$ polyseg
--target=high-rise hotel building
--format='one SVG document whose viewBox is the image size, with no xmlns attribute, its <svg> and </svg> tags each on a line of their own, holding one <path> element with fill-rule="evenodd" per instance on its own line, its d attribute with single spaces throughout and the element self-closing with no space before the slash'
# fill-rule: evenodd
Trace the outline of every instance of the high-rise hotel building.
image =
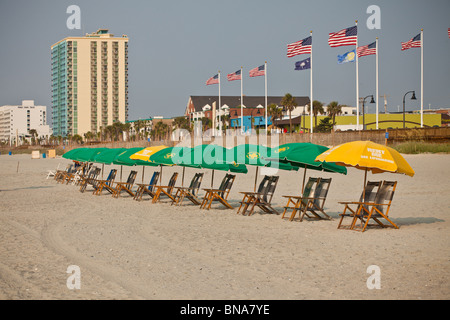
<svg viewBox="0 0 450 320">
<path fill-rule="evenodd" d="M 125 34 L 121 37 L 115 37 L 105 29 L 100 29 L 96 32 L 82 37 L 68 37 L 51 46 L 52 72 L 52 120 L 54 136 L 81 135 L 89 131 L 93 133 L 99 132 L 101 127 L 105 127 L 119 121 L 123 123 L 128 119 L 128 38 Z"/>
</svg>

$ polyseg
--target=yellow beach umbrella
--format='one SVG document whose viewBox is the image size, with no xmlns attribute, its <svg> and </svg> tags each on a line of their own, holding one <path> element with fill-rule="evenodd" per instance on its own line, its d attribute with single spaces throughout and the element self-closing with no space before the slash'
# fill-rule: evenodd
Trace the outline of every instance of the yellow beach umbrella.
<svg viewBox="0 0 450 320">
<path fill-rule="evenodd" d="M 150 156 L 163 149 L 168 148 L 167 146 L 162 145 L 160 146 L 147 147 L 133 154 L 129 157 L 130 159 L 135 160 L 143 161 L 145 163 L 141 163 L 143 166 L 142 178 L 142 182 L 143 182 L 144 176 L 144 172 L 146 163 L 150 162 L 149 160 Z"/>
<path fill-rule="evenodd" d="M 316 157 L 315 161 L 320 161 L 331 162 L 348 167 L 354 167 L 358 169 L 370 171 L 375 174 L 385 172 L 400 173 L 405 174 L 410 176 L 414 176 L 415 172 L 399 152 L 392 148 L 369 141 L 354 141 L 352 142 L 342 144 L 328 150 Z"/>
<path fill-rule="evenodd" d="M 159 151 L 163 149 L 167 148 L 167 146 L 161 145 L 162 146 L 158 146 L 148 147 L 143 149 L 130 156 L 130 159 L 146 161 L 148 161 L 150 156 Z"/>
<path fill-rule="evenodd" d="M 354 141 L 352 142 L 342 144 L 328 150 L 316 157 L 315 161 L 329 162 L 348 167 L 353 167 L 361 170 L 365 170 L 364 187 L 365 189 L 367 174 L 367 170 L 375 174 L 384 172 L 399 173 L 414 176 L 415 172 L 399 152 L 392 148 L 369 141 Z"/>
</svg>

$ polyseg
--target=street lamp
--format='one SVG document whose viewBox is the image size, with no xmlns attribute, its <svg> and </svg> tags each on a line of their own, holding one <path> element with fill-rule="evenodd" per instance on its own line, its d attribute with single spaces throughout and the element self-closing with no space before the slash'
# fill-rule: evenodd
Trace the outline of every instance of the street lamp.
<svg viewBox="0 0 450 320">
<path fill-rule="evenodd" d="M 412 100 L 417 100 L 415 95 L 415 91 L 413 90 L 414 91 L 410 91 L 406 92 L 403 98 L 403 128 L 405 128 L 405 98 L 408 93 L 412 93 L 411 101 Z"/>
<path fill-rule="evenodd" d="M 363 118 L 363 130 L 365 130 L 365 112 L 364 108 L 365 104 L 365 99 L 371 97 L 371 99 L 370 103 L 375 103 L 375 101 L 373 95 L 370 95 L 366 96 L 363 100 L 362 108 Z"/>
</svg>

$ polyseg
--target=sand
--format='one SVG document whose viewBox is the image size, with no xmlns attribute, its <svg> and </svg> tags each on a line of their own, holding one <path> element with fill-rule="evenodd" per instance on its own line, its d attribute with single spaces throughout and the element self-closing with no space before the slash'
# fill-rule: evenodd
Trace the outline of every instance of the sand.
<svg viewBox="0 0 450 320">
<path fill-rule="evenodd" d="M 90 188 L 82 194 L 77 186 L 57 184 L 52 178 L 46 180 L 48 171 L 67 165 L 71 161 L 64 159 L 31 159 L 30 155 L 0 155 L 0 299 L 181 299 L 198 300 L 221 299 L 276 299 L 288 300 L 311 299 L 450 299 L 449 231 L 450 155 L 404 155 L 417 174 L 413 177 L 388 173 L 369 176 L 369 180 L 398 180 L 398 185 L 389 215 L 400 229 L 371 228 L 364 233 L 337 229 L 339 214 L 343 208 L 337 201 L 357 200 L 361 192 L 364 172 L 350 167 L 346 176 L 308 170 L 307 176 L 333 177 L 325 208 L 332 217 L 331 221 L 287 221 L 278 216 L 257 211 L 251 216 L 243 216 L 216 204 L 211 210 L 201 210 L 187 201 L 182 207 L 171 206 L 169 202 L 151 203 L 148 199 L 138 202 L 125 195 L 116 200 L 106 193 L 95 197 Z M 280 180 L 272 202 L 280 211 L 285 204 L 284 195 L 299 194 L 303 174 L 301 170 L 297 173 L 280 171 Z M 238 174 L 229 198 L 235 208 L 241 199 L 239 191 L 252 191 L 256 167 L 249 167 L 249 174 Z M 379 266 L 381 289 L 368 289 L 367 279 L 373 274 L 366 272 L 370 265 Z M 68 266 L 79 266 L 81 289 L 68 288 Z M 167 183 L 174 169 L 180 172 L 177 186 L 181 183 L 181 167 L 163 169 L 163 182 Z M 206 169 L 202 187 L 210 187 L 211 171 Z M 189 183 L 196 170 L 186 168 L 185 185 Z M 218 186 L 225 173 L 215 171 L 214 186 Z M 154 169 L 146 166 L 144 182 L 148 182 Z M 130 167 L 123 167 L 123 180 L 127 177 Z M 138 167 L 137 182 L 141 182 L 142 167 Z M 105 166 L 105 177 L 111 168 L 116 166 Z"/>
</svg>

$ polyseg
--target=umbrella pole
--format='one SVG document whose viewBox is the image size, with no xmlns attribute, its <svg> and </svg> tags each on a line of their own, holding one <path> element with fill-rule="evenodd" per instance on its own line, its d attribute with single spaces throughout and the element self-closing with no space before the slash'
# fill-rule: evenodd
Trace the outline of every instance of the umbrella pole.
<svg viewBox="0 0 450 320">
<path fill-rule="evenodd" d="M 256 165 L 255 179 L 254 188 L 254 192 L 256 192 L 256 187 L 257 181 L 258 171 L 259 167 L 257 166 Z"/>
<path fill-rule="evenodd" d="M 142 184 L 144 180 L 144 178 L 145 166 L 143 166 L 142 179 Z"/>
<path fill-rule="evenodd" d="M 184 187 L 184 178 L 185 172 L 185 168 L 183 165 L 182 178 L 182 187 Z"/>
<path fill-rule="evenodd" d="M 363 202 L 365 202 L 365 190 L 366 186 L 367 172 L 367 168 L 365 168 L 364 182 L 363 191 Z"/>
<path fill-rule="evenodd" d="M 214 168 L 212 171 L 211 185 L 211 188 L 213 188 L 213 184 L 214 174 Z"/>
<path fill-rule="evenodd" d="M 105 164 L 102 164 L 102 181 L 103 179 L 104 165 Z"/>
<path fill-rule="evenodd" d="M 303 180 L 301 194 L 302 195 L 303 195 L 304 189 L 305 181 L 307 166 L 305 163 L 305 166 Z"/>
<path fill-rule="evenodd" d="M 162 165 L 160 165 L 160 178 L 161 176 L 160 181 L 160 187 L 162 184 Z"/>
<path fill-rule="evenodd" d="M 121 164 L 120 168 L 121 166 L 120 175 L 120 181 L 122 181 L 122 167 L 123 167 Z"/>
</svg>

